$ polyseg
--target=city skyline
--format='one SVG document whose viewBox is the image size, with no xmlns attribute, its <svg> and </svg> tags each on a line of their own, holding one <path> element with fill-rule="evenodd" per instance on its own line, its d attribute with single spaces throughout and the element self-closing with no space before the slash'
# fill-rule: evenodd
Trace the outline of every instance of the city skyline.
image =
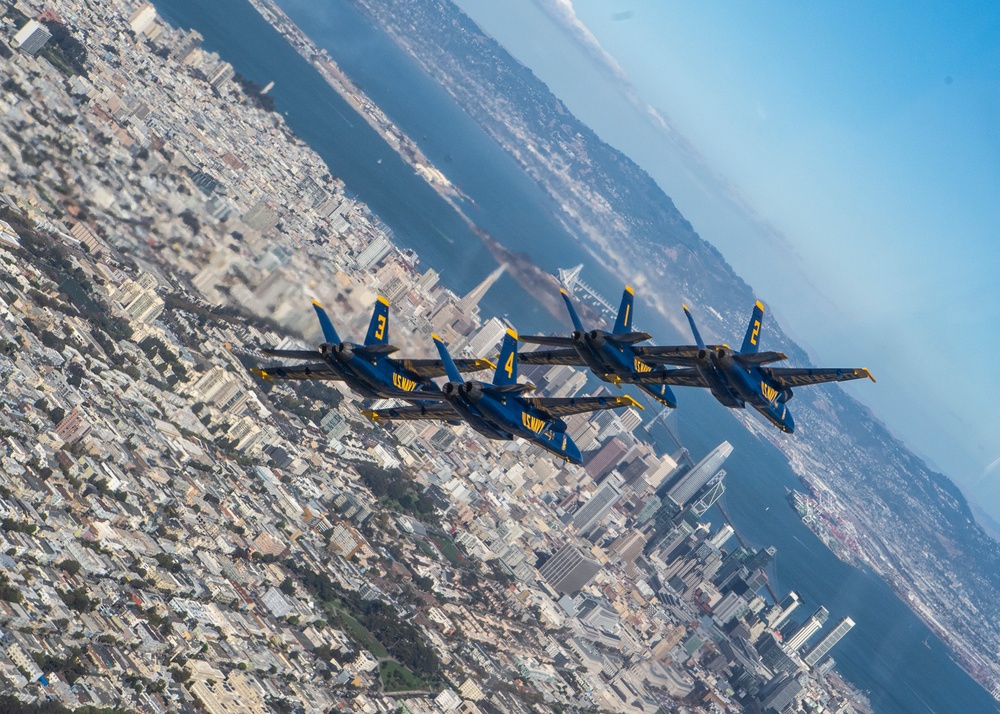
<svg viewBox="0 0 1000 714">
<path fill-rule="evenodd" d="M 346 392 L 257 388 L 245 370 L 249 345 L 267 343 L 294 347 L 305 330 L 302 300 L 315 290 L 359 333 L 376 293 L 396 289 L 407 295 L 393 342 L 418 349 L 441 305 L 460 306 L 462 297 L 439 287 L 435 270 L 417 271 L 414 254 L 380 243 L 393 235 L 361 204 L 344 200 L 344 185 L 275 117 L 246 104 L 223 59 L 201 48 L 193 35 L 153 23 L 138 3 L 116 2 L 112 20 L 67 0 L 75 21 L 109 41 L 132 18 L 144 36 L 121 46 L 117 70 L 135 78 L 133 101 L 123 102 L 111 71 L 94 72 L 95 87 L 61 79 L 45 63 L 18 55 L 7 65 L 26 102 L 4 102 L 1 121 L 18 122 L 29 104 L 51 120 L 19 128 L 29 146 L 44 147 L 54 128 L 88 160 L 70 164 L 69 194 L 54 190 L 53 161 L 35 165 L 5 148 L 0 159 L 20 181 L 3 185 L 13 232 L 3 261 L 8 291 L 0 298 L 5 334 L 25 349 L 0 361 L 13 416 L 5 418 L 4 505 L 17 524 L 4 537 L 19 559 L 3 562 L 27 606 L 4 599 L 3 617 L 29 628 L 5 645 L 3 677 L 39 679 L 32 663 L 56 644 L 103 632 L 111 638 L 78 655 L 88 672 L 74 692 L 62 669 L 43 687 L 67 703 L 83 691 L 97 705 L 117 694 L 153 707 L 163 691 L 210 706 L 232 705 L 234 696 L 263 708 L 266 695 L 325 705 L 392 706 L 386 687 L 407 684 L 405 671 L 434 681 L 434 698 L 406 700 L 434 712 L 486 699 L 503 708 L 513 695 L 489 687 L 490 673 L 521 678 L 545 700 L 574 706 L 627 705 L 615 689 L 645 696 L 643 677 L 680 698 L 711 681 L 706 645 L 725 642 L 736 677 L 766 698 L 797 696 L 780 676 L 764 683 L 749 641 L 765 631 L 763 585 L 774 548 L 722 550 L 731 533 L 682 520 L 648 563 L 635 524 L 675 462 L 636 437 L 639 418 L 567 424 L 600 444 L 623 443 L 605 476 L 621 496 L 593 517 L 595 543 L 573 539 L 560 520 L 581 492 L 602 488 L 588 470 L 562 466 L 522 443 L 488 449 L 475 435 L 437 424 L 372 432 L 358 416 L 356 398 Z M 534 566 L 538 547 L 557 554 L 568 542 L 598 567 L 595 584 L 570 602 L 546 592 Z M 356 597 L 387 614 L 419 648 L 390 653 L 394 667 L 379 666 L 377 647 L 394 639 L 356 606 Z M 856 695 L 810 678 L 804 693 L 831 704 Z M 462 337 L 488 343 L 496 324 L 465 314 Z M 72 314 L 64 293 L 78 283 L 94 295 L 84 314 Z M 656 652 L 640 674 L 622 666 L 634 653 Z M 647 582 L 651 567 L 675 579 L 659 593 Z M 174 672 L 160 656 L 177 645 L 187 655 Z M 344 607 L 371 629 L 367 636 L 333 612 Z M 145 661 L 117 655 L 127 642 L 151 654 Z M 389 486 L 378 474 L 396 468 L 412 475 Z M 233 123 L 215 91 L 231 99 L 241 121 Z M 565 374 L 555 367 L 546 383 L 565 387 Z M 578 662 L 580 675 L 562 674 L 557 663 Z M 111 685 L 113 673 L 138 672 L 138 678 Z M 476 643 L 507 642 L 498 654 Z M 552 635 L 565 625 L 574 633 L 567 641 Z M 82 212 L 77 186 L 93 199 Z M 317 684 L 360 686 L 362 694 Z M 463 550 L 455 557 L 445 525 Z M 227 312 L 237 303 L 258 314 Z M 32 624 L 29 609 L 45 614 Z M 715 622 L 700 617 L 717 608 Z"/>
</svg>

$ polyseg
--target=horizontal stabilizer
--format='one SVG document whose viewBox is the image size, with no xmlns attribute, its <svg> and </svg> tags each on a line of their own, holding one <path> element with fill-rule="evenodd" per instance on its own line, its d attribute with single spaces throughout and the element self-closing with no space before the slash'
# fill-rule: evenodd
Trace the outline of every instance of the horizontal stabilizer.
<svg viewBox="0 0 1000 714">
<path fill-rule="evenodd" d="M 374 344 L 365 346 L 358 346 L 354 348 L 354 354 L 367 357 L 384 356 L 397 352 L 400 349 L 396 346 L 385 344 Z"/>
<path fill-rule="evenodd" d="M 693 346 L 638 346 L 633 348 L 633 353 L 647 363 L 668 364 L 678 366 L 691 366 L 696 363 L 700 348 Z M 721 345 L 710 345 L 702 348 L 708 351 L 716 351 Z"/>
<path fill-rule="evenodd" d="M 496 395 L 515 395 L 535 391 L 536 385 L 529 383 L 515 383 L 513 384 L 495 385 L 488 386 L 484 388 L 484 392 Z"/>
<path fill-rule="evenodd" d="M 273 365 L 260 368 L 250 368 L 250 372 L 267 381 L 282 380 L 305 380 L 338 381 L 343 378 L 325 362 L 290 366 L 280 365 Z"/>
<path fill-rule="evenodd" d="M 520 336 L 519 340 L 526 343 L 560 347 L 572 347 L 574 343 L 571 337 L 551 336 Z"/>
<path fill-rule="evenodd" d="M 644 332 L 629 332 L 631 333 L 619 334 L 613 334 L 607 335 L 606 339 L 610 342 L 617 344 L 633 344 L 651 339 L 651 335 Z"/>
<path fill-rule="evenodd" d="M 788 358 L 784 353 L 778 352 L 770 351 L 768 352 L 762 352 L 746 354 L 734 354 L 733 356 L 736 361 L 742 364 L 749 365 L 760 365 L 784 360 Z"/>
<path fill-rule="evenodd" d="M 309 360 L 314 360 L 318 358 L 319 354 L 317 350 L 282 350 L 266 348 L 259 348 L 259 351 L 263 354 L 270 356 L 290 359 Z"/>
<path fill-rule="evenodd" d="M 634 384 L 645 385 L 666 384 L 676 386 L 708 387 L 709 385 L 705 379 L 697 369 L 693 367 L 662 371 L 647 375 L 639 375 L 631 380 Z"/>
<path fill-rule="evenodd" d="M 537 365 L 541 364 L 550 365 L 560 365 L 583 366 L 586 364 L 579 354 L 576 349 L 558 349 L 554 350 L 538 350 L 519 354 L 519 359 L 521 363 L 529 365 Z"/>
</svg>

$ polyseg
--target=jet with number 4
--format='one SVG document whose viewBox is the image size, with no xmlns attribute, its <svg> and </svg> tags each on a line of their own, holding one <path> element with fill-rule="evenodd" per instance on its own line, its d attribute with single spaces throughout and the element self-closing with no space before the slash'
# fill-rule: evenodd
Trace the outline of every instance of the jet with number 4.
<svg viewBox="0 0 1000 714">
<path fill-rule="evenodd" d="M 706 346 L 701 337 L 689 308 L 683 306 L 697 346 L 636 348 L 644 360 L 682 367 L 668 372 L 663 378 L 670 385 L 708 388 L 720 403 L 731 408 L 752 407 L 778 428 L 787 433 L 794 432 L 794 421 L 786 405 L 793 395 L 792 387 L 868 378 L 874 382 L 875 378 L 865 368 L 788 368 L 765 366 L 788 358 L 782 352 L 760 352 L 759 346 L 764 310 L 763 304 L 758 301 L 755 306 L 740 350 L 735 352 L 728 345 Z"/>
<path fill-rule="evenodd" d="M 388 300 L 380 296 L 376 301 L 364 345 L 341 341 L 324 307 L 314 300 L 313 305 L 323 333 L 324 341 L 316 350 L 283 350 L 264 348 L 259 351 L 270 356 L 309 362 L 298 365 L 274 365 L 249 370 L 265 380 L 310 380 L 343 381 L 354 391 L 365 397 L 399 399 L 410 401 L 444 399 L 433 378 L 445 375 L 445 367 L 439 359 L 397 359 L 389 356 L 399 349 L 388 343 L 389 333 Z M 458 361 L 457 368 L 462 371 L 476 371 L 494 367 L 493 363 L 483 359 L 463 359 Z"/>
<path fill-rule="evenodd" d="M 509 329 L 503 343 L 492 383 L 464 380 L 441 338 L 433 337 L 450 381 L 440 389 L 447 401 L 375 410 L 363 410 L 364 414 L 376 422 L 392 420 L 437 420 L 452 423 L 459 420 L 466 422 L 476 431 L 490 439 L 507 440 L 520 437 L 533 442 L 571 463 L 582 464 L 580 450 L 566 431 L 567 426 L 562 417 L 580 413 L 633 406 L 641 408 L 630 396 L 568 398 L 551 398 L 523 396 L 536 388 L 531 383 L 518 383 L 517 333 Z"/>
<path fill-rule="evenodd" d="M 676 400 L 669 386 L 658 378 L 670 371 L 661 366 L 651 367 L 639 354 L 635 344 L 652 338 L 648 333 L 631 331 L 634 308 L 634 290 L 626 285 L 616 321 L 611 333 L 597 329 L 586 331 L 566 290 L 560 290 L 574 327 L 571 336 L 526 336 L 519 338 L 523 342 L 559 348 L 524 353 L 520 360 L 525 364 L 586 366 L 603 381 L 615 384 L 634 384 L 662 404 L 672 408 L 676 407 Z"/>
</svg>

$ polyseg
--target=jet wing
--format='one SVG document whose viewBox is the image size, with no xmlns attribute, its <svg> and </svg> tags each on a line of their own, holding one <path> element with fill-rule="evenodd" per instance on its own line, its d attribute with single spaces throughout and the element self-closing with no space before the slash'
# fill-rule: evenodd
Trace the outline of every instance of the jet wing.
<svg viewBox="0 0 1000 714">
<path fill-rule="evenodd" d="M 534 365 L 560 365 L 585 366 L 585 363 L 575 349 L 558 349 L 554 350 L 538 350 L 530 352 L 519 353 L 518 358 L 521 364 Z"/>
<path fill-rule="evenodd" d="M 428 378 L 440 377 L 445 375 L 445 368 L 441 360 L 427 359 L 403 359 L 396 360 L 399 365 L 421 377 Z M 456 364 L 460 372 L 472 372 L 495 368 L 495 364 L 486 359 L 455 359 Z"/>
<path fill-rule="evenodd" d="M 775 386 L 779 388 L 786 388 L 833 382 L 845 381 L 866 378 L 876 381 L 868 370 L 863 368 L 774 368 L 762 367 L 758 370 Z"/>
<path fill-rule="evenodd" d="M 644 408 L 628 395 L 610 396 L 571 398 L 526 397 L 522 399 L 524 403 L 548 414 L 553 418 L 588 412 L 633 406 L 642 409 Z"/>
<path fill-rule="evenodd" d="M 693 368 L 682 368 L 671 370 L 659 371 L 654 374 L 642 374 L 638 375 L 634 378 L 630 378 L 631 382 L 637 384 L 665 384 L 679 386 L 708 387 L 708 384 L 697 370 Z"/>
<path fill-rule="evenodd" d="M 734 359 L 744 365 L 760 365 L 784 360 L 788 358 L 784 353 L 771 351 L 769 352 L 762 352 L 743 354 L 738 353 L 734 355 Z"/>
<path fill-rule="evenodd" d="M 317 349 L 309 350 L 282 350 L 266 348 L 259 348 L 259 351 L 263 354 L 270 356 L 289 359 L 310 360 L 315 360 L 320 355 Z"/>
<path fill-rule="evenodd" d="M 364 410 L 360 412 L 376 423 L 393 420 L 432 420 L 447 421 L 460 420 L 460 416 L 449 403 L 439 403 L 435 404 L 424 404 L 375 410 Z"/>
<path fill-rule="evenodd" d="M 571 347 L 573 343 L 572 337 L 552 336 L 518 336 L 519 341 L 527 343 L 561 347 Z"/>
<path fill-rule="evenodd" d="M 343 378 L 325 362 L 302 365 L 274 365 L 250 369 L 252 373 L 268 381 L 279 380 L 312 380 L 339 381 Z"/>
<path fill-rule="evenodd" d="M 633 346 L 631 351 L 645 362 L 667 364 L 679 366 L 690 366 L 694 364 L 700 351 L 697 346 Z M 705 349 L 712 352 L 722 345 L 707 345 Z"/>
<path fill-rule="evenodd" d="M 644 332 L 629 332 L 631 333 L 619 334 L 615 334 L 607 335 L 607 340 L 613 343 L 621 345 L 627 344 L 632 345 L 636 343 L 652 339 L 652 335 Z"/>
</svg>

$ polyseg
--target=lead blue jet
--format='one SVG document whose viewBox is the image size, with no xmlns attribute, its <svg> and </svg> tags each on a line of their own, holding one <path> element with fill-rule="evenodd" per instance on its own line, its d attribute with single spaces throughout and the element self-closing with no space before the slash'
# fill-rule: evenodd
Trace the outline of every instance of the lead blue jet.
<svg viewBox="0 0 1000 714">
<path fill-rule="evenodd" d="M 740 351 L 734 351 L 726 345 L 705 346 L 689 308 L 683 306 L 697 346 L 636 348 L 645 360 L 683 367 L 669 371 L 662 379 L 672 385 L 708 388 L 720 403 L 731 408 L 752 407 L 778 428 L 787 433 L 794 432 L 794 421 L 785 404 L 793 397 L 792 387 L 868 378 L 874 382 L 875 378 L 865 368 L 784 368 L 763 366 L 788 358 L 782 352 L 759 352 L 759 345 L 765 307 L 759 300 L 755 305 Z"/>
<path fill-rule="evenodd" d="M 560 290 L 574 327 L 571 337 L 547 336 L 526 336 L 520 338 L 523 342 L 557 347 L 562 349 L 532 351 L 522 354 L 521 361 L 525 364 L 586 366 L 601 380 L 618 385 L 623 383 L 636 385 L 660 403 L 672 408 L 676 407 L 676 400 L 670 388 L 659 378 L 669 371 L 661 367 L 653 368 L 639 356 L 634 344 L 651 339 L 648 333 L 631 331 L 634 308 L 634 290 L 626 285 L 616 321 L 611 333 L 597 329 L 586 331 L 566 290 Z"/>
<path fill-rule="evenodd" d="M 375 305 L 364 345 L 342 341 L 322 305 L 314 300 L 313 305 L 325 339 L 316 350 L 281 350 L 264 348 L 259 350 L 266 355 L 297 360 L 321 360 L 302 365 L 273 365 L 249 371 L 266 380 L 311 380 L 344 381 L 352 390 L 365 397 L 411 400 L 443 399 L 438 385 L 431 378 L 445 375 L 445 368 L 440 360 L 424 359 L 397 359 L 390 357 L 398 348 L 388 343 L 389 331 L 388 300 L 379 296 Z M 456 367 L 463 371 L 477 371 L 495 366 L 487 359 L 461 359 Z"/>
<path fill-rule="evenodd" d="M 492 383 L 464 381 L 444 342 L 437 335 L 433 337 L 450 381 L 442 387 L 445 402 L 362 411 L 375 422 L 390 420 L 436 420 L 448 422 L 464 421 L 481 434 L 491 439 L 508 440 L 518 437 L 531 441 L 571 463 L 582 464 L 580 450 L 566 431 L 567 426 L 562 417 L 585 412 L 633 406 L 643 408 L 627 395 L 574 398 L 551 398 L 522 396 L 536 387 L 529 383 L 518 383 L 517 333 L 509 329 L 503 343 Z"/>
</svg>

